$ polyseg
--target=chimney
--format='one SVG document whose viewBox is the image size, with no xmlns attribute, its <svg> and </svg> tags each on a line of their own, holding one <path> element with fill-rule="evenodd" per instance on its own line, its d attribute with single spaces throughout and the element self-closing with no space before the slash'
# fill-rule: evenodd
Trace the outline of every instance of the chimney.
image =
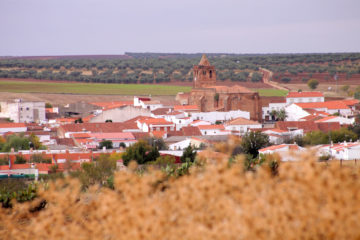
<svg viewBox="0 0 360 240">
<path fill-rule="evenodd" d="M 344 142 L 344 146 L 348 146 L 347 142 L 345 140 Z"/>
<path fill-rule="evenodd" d="M 106 152 L 106 148 L 107 147 L 103 146 L 102 151 L 105 152 Z"/>
</svg>

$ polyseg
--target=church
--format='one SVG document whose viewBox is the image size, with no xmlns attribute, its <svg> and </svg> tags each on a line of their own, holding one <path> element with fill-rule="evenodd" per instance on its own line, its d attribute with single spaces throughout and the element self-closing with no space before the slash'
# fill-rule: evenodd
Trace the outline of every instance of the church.
<svg viewBox="0 0 360 240">
<path fill-rule="evenodd" d="M 204 53 L 198 65 L 193 66 L 193 88 L 189 95 L 188 104 L 191 105 L 197 105 L 200 111 L 204 112 L 215 111 L 222 111 L 241 110 L 250 112 L 250 119 L 257 121 L 261 121 L 262 110 L 261 105 L 261 100 L 259 94 L 239 85 L 231 86 L 222 86 L 216 85 L 216 69 L 210 63 Z"/>
</svg>

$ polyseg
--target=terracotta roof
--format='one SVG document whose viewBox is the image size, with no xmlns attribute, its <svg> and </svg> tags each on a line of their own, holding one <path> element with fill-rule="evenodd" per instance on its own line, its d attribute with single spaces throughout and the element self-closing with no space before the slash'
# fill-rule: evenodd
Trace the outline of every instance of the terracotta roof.
<svg viewBox="0 0 360 240">
<path fill-rule="evenodd" d="M 127 139 L 132 140 L 130 139 L 135 139 L 134 135 L 130 132 L 115 132 L 113 133 L 92 133 L 88 134 L 91 138 L 104 139 Z"/>
<path fill-rule="evenodd" d="M 318 122 L 320 123 L 316 123 L 320 131 L 327 132 L 335 130 L 337 130 L 341 129 L 340 123 L 338 122 Z"/>
<path fill-rule="evenodd" d="M 198 106 L 196 105 L 176 105 L 178 106 L 174 106 L 174 110 L 177 111 L 182 111 L 180 110 L 184 111 L 189 110 L 194 110 L 198 111 Z"/>
<path fill-rule="evenodd" d="M 123 106 L 132 105 L 133 105 L 133 101 L 115 101 L 111 102 L 94 102 L 90 103 L 90 104 L 101 107 L 101 108 L 105 109 L 109 109 Z"/>
<path fill-rule="evenodd" d="M 277 123 L 276 121 L 275 128 L 276 128 L 287 131 L 291 128 L 303 129 L 304 133 L 319 130 L 318 126 L 312 121 L 278 121 Z"/>
<path fill-rule="evenodd" d="M 203 54 L 200 61 L 198 65 L 205 66 L 210 66 L 210 63 L 207 58 L 205 54 Z"/>
<path fill-rule="evenodd" d="M 122 123 L 115 123 L 109 122 L 107 123 L 87 123 L 69 124 L 60 126 L 59 128 L 61 128 L 66 132 L 80 132 L 84 131 L 95 132 L 121 132 L 125 129 L 125 125 Z"/>
<path fill-rule="evenodd" d="M 154 137 L 159 138 L 163 138 L 166 133 L 166 131 L 153 131 L 152 134 Z"/>
<path fill-rule="evenodd" d="M 224 130 L 224 125 L 201 125 L 197 127 L 201 130 L 216 129 Z"/>
<path fill-rule="evenodd" d="M 295 144 L 282 144 L 280 145 L 275 145 L 264 148 L 263 149 L 259 149 L 259 152 L 262 152 L 270 150 L 274 150 L 283 148 L 288 147 L 290 151 L 291 150 L 298 150 L 299 148 L 299 146 Z"/>
<path fill-rule="evenodd" d="M 90 138 L 90 135 L 87 133 L 74 133 L 70 135 L 73 136 L 75 138 Z"/>
<path fill-rule="evenodd" d="M 11 169 L 27 169 L 31 168 L 31 165 L 29 164 L 12 164 L 10 168 Z"/>
<path fill-rule="evenodd" d="M 23 123 L 0 123 L 0 128 L 23 128 L 27 126 Z"/>
<path fill-rule="evenodd" d="M 341 100 L 342 102 L 349 106 L 353 106 L 354 105 L 359 104 L 360 101 L 357 99 L 347 99 L 345 100 Z"/>
<path fill-rule="evenodd" d="M 163 118 L 145 118 L 147 119 L 142 119 L 138 120 L 139 122 L 144 123 L 150 125 L 173 125 L 173 123 L 171 122 L 169 122 Z"/>
<path fill-rule="evenodd" d="M 238 118 L 237 118 L 227 122 L 226 125 L 258 125 L 261 123 L 247 119 L 240 117 Z"/>
<path fill-rule="evenodd" d="M 171 108 L 158 108 L 150 112 L 153 114 L 156 115 L 166 115 L 169 111 Z"/>
<path fill-rule="evenodd" d="M 9 170 L 9 168 L 10 170 L 9 165 L 0 165 L 0 170 Z"/>
<path fill-rule="evenodd" d="M 56 141 L 58 145 L 74 146 L 75 146 L 75 144 L 72 138 L 56 138 Z"/>
<path fill-rule="evenodd" d="M 35 166 L 35 168 L 39 170 L 40 171 L 44 172 L 45 171 L 49 171 L 50 167 L 54 164 L 40 163 L 36 163 Z"/>
<path fill-rule="evenodd" d="M 301 103 L 294 103 L 300 107 L 305 109 L 310 108 L 319 108 L 336 109 L 349 109 L 349 108 L 344 102 L 340 101 L 330 101 L 326 102 L 319 102 Z"/>
<path fill-rule="evenodd" d="M 312 97 L 324 97 L 324 96 L 322 92 L 289 92 L 287 96 L 285 97 L 288 98 L 295 98 Z"/>
<path fill-rule="evenodd" d="M 134 136 L 136 140 L 148 138 L 150 137 L 150 134 L 146 132 L 132 132 L 132 133 Z"/>
<path fill-rule="evenodd" d="M 319 119 L 315 121 L 316 123 L 321 122 L 325 122 L 332 119 L 337 118 L 337 116 L 330 116 L 326 117 Z"/>
<path fill-rule="evenodd" d="M 180 130 L 182 130 L 184 136 L 200 136 L 202 135 L 198 127 L 188 126 L 189 127 L 184 127 Z"/>
</svg>

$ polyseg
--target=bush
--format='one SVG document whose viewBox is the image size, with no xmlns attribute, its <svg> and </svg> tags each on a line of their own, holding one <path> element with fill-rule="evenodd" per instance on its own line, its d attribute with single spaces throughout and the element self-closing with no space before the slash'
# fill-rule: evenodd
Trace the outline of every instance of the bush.
<svg viewBox="0 0 360 240">
<path fill-rule="evenodd" d="M 25 158 L 24 157 L 20 155 L 16 155 L 16 158 L 14 163 L 17 164 L 25 164 L 27 162 Z"/>
<path fill-rule="evenodd" d="M 313 90 L 316 89 L 319 83 L 318 80 L 314 79 L 310 79 L 307 83 L 308 87 Z"/>
<path fill-rule="evenodd" d="M 291 78 L 285 77 L 284 77 L 280 80 L 285 83 L 289 83 L 291 80 Z"/>
</svg>

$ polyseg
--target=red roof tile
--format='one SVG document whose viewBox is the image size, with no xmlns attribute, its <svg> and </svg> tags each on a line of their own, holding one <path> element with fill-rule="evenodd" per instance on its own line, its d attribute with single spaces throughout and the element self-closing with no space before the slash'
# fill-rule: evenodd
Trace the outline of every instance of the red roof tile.
<svg viewBox="0 0 360 240">
<path fill-rule="evenodd" d="M 176 105 L 178 106 L 174 106 L 174 110 L 177 111 L 187 111 L 191 110 L 194 111 L 198 111 L 198 106 L 196 105 Z"/>
<path fill-rule="evenodd" d="M 190 126 L 186 127 L 184 127 L 181 129 L 183 133 L 183 136 L 200 136 L 202 135 L 198 127 Z"/>
<path fill-rule="evenodd" d="M 115 123 L 109 122 L 107 123 L 87 123 L 69 124 L 60 126 L 59 128 L 61 128 L 66 132 L 80 132 L 84 131 L 95 132 L 121 132 L 125 129 L 125 125 L 122 123 Z"/>
<path fill-rule="evenodd" d="M 0 123 L 0 128 L 23 128 L 27 126 L 23 123 Z"/>
<path fill-rule="evenodd" d="M 340 101 L 330 101 L 326 102 L 319 102 L 301 103 L 294 103 L 304 109 L 310 108 L 309 109 L 313 108 L 317 108 L 317 109 L 321 108 L 334 109 L 349 109 L 349 108 L 344 102 Z"/>
<path fill-rule="evenodd" d="M 289 92 L 287 96 L 285 97 L 288 98 L 294 98 L 311 97 L 324 97 L 323 93 L 321 92 Z"/>
</svg>

